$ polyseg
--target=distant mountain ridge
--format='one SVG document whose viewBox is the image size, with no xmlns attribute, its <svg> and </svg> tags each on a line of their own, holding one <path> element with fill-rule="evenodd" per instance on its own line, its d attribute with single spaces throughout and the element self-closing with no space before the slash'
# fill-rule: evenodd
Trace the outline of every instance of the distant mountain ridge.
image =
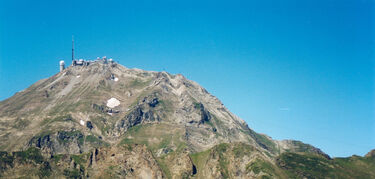
<svg viewBox="0 0 375 179">
<path fill-rule="evenodd" d="M 5 177 L 14 176 L 19 177 L 26 176 L 54 178 L 59 177 L 86 178 L 200 178 L 349 178 L 364 177 L 375 178 L 375 164 L 373 152 L 363 157 L 340 158 L 332 159 L 319 149 L 298 141 L 289 140 L 277 141 L 251 130 L 244 121 L 233 114 L 215 97 L 208 93 L 203 87 L 179 74 L 174 76 L 166 72 L 155 72 L 128 68 L 113 62 L 96 61 L 83 66 L 71 66 L 51 77 L 37 82 L 25 90 L 16 94 L 10 98 L 0 102 L 0 150 L 5 151 L 0 153 L 0 176 Z"/>
</svg>

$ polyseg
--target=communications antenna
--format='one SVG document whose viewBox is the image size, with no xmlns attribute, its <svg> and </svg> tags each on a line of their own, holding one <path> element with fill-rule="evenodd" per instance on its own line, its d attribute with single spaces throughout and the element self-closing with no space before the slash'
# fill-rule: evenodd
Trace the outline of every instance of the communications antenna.
<svg viewBox="0 0 375 179">
<path fill-rule="evenodd" d="M 74 37 L 72 34 L 72 61 L 74 61 Z"/>
</svg>

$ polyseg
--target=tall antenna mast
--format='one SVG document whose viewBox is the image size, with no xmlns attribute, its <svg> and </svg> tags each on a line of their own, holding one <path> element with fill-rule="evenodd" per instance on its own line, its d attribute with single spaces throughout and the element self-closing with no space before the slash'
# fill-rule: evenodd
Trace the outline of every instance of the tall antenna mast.
<svg viewBox="0 0 375 179">
<path fill-rule="evenodd" d="M 72 34 L 72 61 L 74 61 L 74 37 Z"/>
</svg>

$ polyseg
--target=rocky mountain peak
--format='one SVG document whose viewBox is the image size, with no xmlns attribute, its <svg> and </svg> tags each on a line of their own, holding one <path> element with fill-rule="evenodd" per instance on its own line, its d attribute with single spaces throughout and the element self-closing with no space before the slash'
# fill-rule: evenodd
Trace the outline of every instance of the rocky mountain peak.
<svg viewBox="0 0 375 179">
<path fill-rule="evenodd" d="M 237 175 L 245 178 L 263 176 L 284 175 L 277 162 L 283 167 L 289 164 L 279 156 L 287 155 L 307 153 L 324 160 L 331 160 L 329 156 L 313 146 L 292 140 L 276 141 L 265 135 L 257 133 L 249 128 L 245 121 L 233 114 L 215 97 L 197 83 L 187 79 L 181 74 L 174 75 L 169 73 L 127 68 L 117 63 L 105 63 L 99 61 L 69 67 L 49 78 L 40 80 L 28 88 L 5 100 L 0 102 L 0 150 L 9 151 L 27 151 L 43 158 L 47 162 L 56 161 L 54 168 L 68 168 L 62 172 L 66 176 L 78 175 L 83 176 L 140 176 L 158 178 L 179 178 L 183 176 L 210 177 L 217 178 Z M 249 162 L 258 165 L 266 165 L 270 168 L 261 173 L 254 171 L 257 166 L 244 164 Z M 16 156 L 5 153 L 1 156 L 19 160 Z M 99 170 L 100 167 L 109 167 L 114 173 L 107 170 Z M 235 174 L 228 171 L 221 165 L 227 165 Z M 202 160 L 211 164 L 205 166 Z M 99 169 L 89 173 L 89 169 Z M 237 164 L 242 166 L 236 168 Z"/>
</svg>

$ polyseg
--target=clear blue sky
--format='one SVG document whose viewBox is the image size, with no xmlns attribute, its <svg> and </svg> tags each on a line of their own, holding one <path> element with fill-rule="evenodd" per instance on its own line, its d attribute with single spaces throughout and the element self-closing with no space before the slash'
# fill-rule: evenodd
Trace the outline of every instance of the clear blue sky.
<svg viewBox="0 0 375 179">
<path fill-rule="evenodd" d="M 58 72 L 58 60 L 63 59 L 70 64 L 71 54 L 71 35 L 74 34 L 76 42 L 76 57 L 90 59 L 103 56 L 111 57 L 128 67 L 182 74 L 192 80 L 196 81 L 221 100 L 229 109 L 247 122 L 251 128 L 258 132 L 267 134 L 275 139 L 298 139 L 320 148 L 331 156 L 349 156 L 353 154 L 362 155 L 375 148 L 375 16 L 374 12 L 375 0 L 316 0 L 234 1 L 136 1 L 52 1 L 0 0 L 0 100 L 6 99 L 40 79 L 49 77 Z"/>
</svg>

